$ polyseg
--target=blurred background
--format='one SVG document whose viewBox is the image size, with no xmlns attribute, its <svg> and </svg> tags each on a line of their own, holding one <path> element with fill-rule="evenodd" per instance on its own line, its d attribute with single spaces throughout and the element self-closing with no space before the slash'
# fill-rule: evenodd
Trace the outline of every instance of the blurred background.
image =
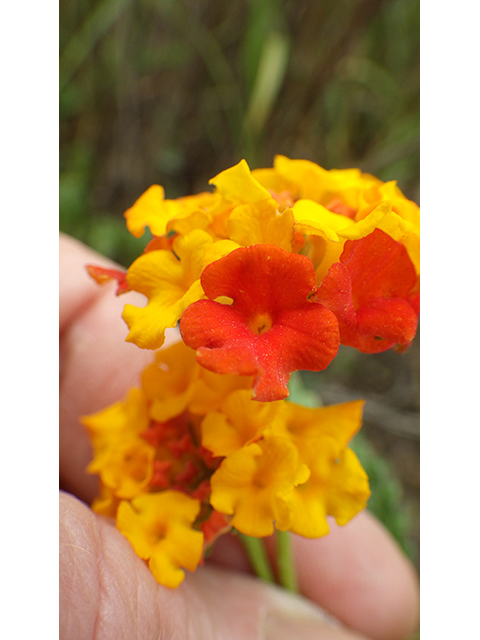
<svg viewBox="0 0 480 640">
<path fill-rule="evenodd" d="M 60 229 L 127 267 L 139 254 L 151 236 L 135 239 L 126 230 L 123 213 L 151 184 L 162 184 L 168 199 L 203 191 L 212 176 L 245 158 L 252 168 L 272 166 L 275 154 L 312 160 L 327 169 L 357 167 L 386 181 L 395 179 L 406 196 L 419 203 L 419 0 L 229 0 L 60 0 Z M 383 521 L 418 567 L 419 560 L 419 340 L 418 335 L 408 353 L 400 355 L 394 352 L 369 356 L 344 347 L 327 370 L 318 374 L 302 373 L 294 378 L 292 394 L 312 405 L 366 398 L 365 425 L 353 444 L 371 479 L 373 495 L 369 507 Z"/>
</svg>

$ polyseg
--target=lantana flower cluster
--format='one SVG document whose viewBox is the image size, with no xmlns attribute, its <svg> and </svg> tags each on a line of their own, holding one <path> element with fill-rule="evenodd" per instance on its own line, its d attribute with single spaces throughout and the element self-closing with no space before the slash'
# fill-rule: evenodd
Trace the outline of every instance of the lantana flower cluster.
<svg viewBox="0 0 480 640">
<path fill-rule="evenodd" d="M 289 376 L 296 370 L 321 371 L 330 364 L 342 343 L 369 354 L 391 349 L 406 350 L 416 334 L 419 309 L 419 208 L 404 197 L 394 181 L 385 183 L 356 169 L 327 171 L 312 162 L 276 156 L 273 168 L 251 171 L 244 160 L 210 180 L 214 190 L 174 200 L 165 199 L 162 186 L 152 185 L 125 214 L 129 232 L 141 238 L 147 225 L 154 237 L 126 272 L 89 266 L 89 273 L 99 282 L 117 280 L 117 295 L 137 290 L 147 298 L 144 308 L 127 304 L 122 315 L 130 330 L 126 339 L 142 348 L 156 351 L 154 362 L 143 371 L 140 384 L 123 401 L 84 419 L 95 454 L 88 470 L 99 475 L 102 491 L 92 508 L 112 517 L 159 582 L 173 588 L 184 579 L 183 569 L 194 570 L 217 536 L 233 528 L 248 536 L 265 537 L 277 529 L 315 538 L 328 533 L 327 515 L 343 525 L 365 506 L 369 496 L 368 478 L 348 443 L 360 427 L 363 401 L 311 409 L 287 401 Z M 162 350 L 166 330 L 179 324 L 182 341 Z"/>
</svg>

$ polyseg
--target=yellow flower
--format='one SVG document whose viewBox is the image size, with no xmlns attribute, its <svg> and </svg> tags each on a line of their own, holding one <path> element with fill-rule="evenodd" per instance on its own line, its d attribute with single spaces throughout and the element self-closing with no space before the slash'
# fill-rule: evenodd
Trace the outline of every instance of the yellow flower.
<svg viewBox="0 0 480 640">
<path fill-rule="evenodd" d="M 171 215 L 158 215 L 162 208 L 167 209 L 169 205 L 164 200 L 164 189 L 159 185 L 152 185 L 140 197 L 124 214 L 126 221 L 128 230 L 137 238 L 141 237 L 144 232 L 145 226 L 149 226 L 154 235 L 163 235 L 165 232 L 164 228 L 166 223 L 164 219 L 169 219 Z M 163 231 L 158 231 L 163 228 Z"/>
<path fill-rule="evenodd" d="M 354 221 L 340 214 L 335 213 L 329 210 L 324 206 L 314 201 L 307 199 L 301 199 L 294 204 L 293 209 L 295 220 L 295 227 L 297 231 L 307 235 L 319 235 L 330 241 L 337 242 L 342 242 L 341 232 L 345 229 L 355 224 Z"/>
<path fill-rule="evenodd" d="M 412 230 L 416 233 L 420 233 L 420 213 L 419 206 L 406 198 L 398 187 L 396 181 L 388 181 L 390 182 L 376 184 L 361 192 L 360 197 L 360 204 L 356 219 L 358 221 L 364 218 L 382 201 L 389 200 L 392 204 L 392 211 L 398 215 L 404 220 L 412 225 Z"/>
<path fill-rule="evenodd" d="M 152 419 L 161 422 L 165 422 L 172 418 L 181 414 L 187 407 L 194 390 L 193 385 L 199 374 L 199 366 L 196 361 L 195 352 L 180 341 L 167 348 L 159 350 L 155 356 L 155 362 L 145 368 L 142 374 L 142 387 L 151 404 L 149 414 Z"/>
<path fill-rule="evenodd" d="M 283 426 L 285 435 L 290 438 L 298 448 L 302 448 L 302 443 L 311 438 L 330 437 L 337 441 L 341 447 L 345 447 L 361 427 L 363 408 L 365 403 L 364 399 L 344 403 L 316 408 L 310 408 L 287 401 L 283 406 L 284 414 Z"/>
<path fill-rule="evenodd" d="M 149 566 L 157 582 L 171 588 L 177 587 L 184 579 L 184 568 L 193 572 L 201 560 L 203 548 L 203 533 L 191 528 L 200 510 L 200 501 L 176 491 L 166 491 L 139 496 L 130 502 L 120 502 L 117 515 L 117 527 L 129 540 L 138 556 L 149 561 Z"/>
<path fill-rule="evenodd" d="M 239 205 L 232 212 L 228 220 L 227 226 L 231 239 L 241 246 L 247 246 L 257 244 L 274 244 L 287 251 L 292 251 L 295 232 L 294 227 L 294 215 L 291 208 L 287 208 L 280 212 L 276 201 L 271 198 L 253 204 Z"/>
<path fill-rule="evenodd" d="M 253 178 L 247 163 L 245 160 L 241 160 L 238 164 L 222 172 L 210 180 L 209 183 L 215 185 L 217 193 L 221 194 L 225 198 L 235 204 L 243 204 L 252 203 L 271 198 L 271 195 L 268 190 L 261 186 L 259 182 Z"/>
<path fill-rule="evenodd" d="M 373 176 L 362 173 L 359 169 L 327 170 L 308 160 L 293 160 L 281 155 L 277 155 L 274 160 L 274 170 L 283 178 L 296 186 L 295 199 L 306 199 L 314 201 L 327 207 L 332 206 L 332 202 L 337 198 L 341 200 L 342 204 L 357 210 L 359 205 L 359 195 L 361 190 L 382 182 Z"/>
<path fill-rule="evenodd" d="M 252 384 L 252 377 L 214 373 L 202 367 L 198 367 L 198 378 L 195 379 L 192 386 L 192 394 L 190 398 L 188 408 L 191 413 L 199 415 L 204 415 L 211 411 L 217 411 L 226 398 L 233 392 L 242 389 L 246 389 L 251 390 Z"/>
<path fill-rule="evenodd" d="M 173 243 L 173 252 L 159 250 L 146 253 L 139 257 L 130 267 L 127 274 L 127 280 L 132 290 L 140 292 L 148 298 L 146 307 L 140 308 L 127 304 L 122 315 L 130 330 L 126 340 L 134 343 L 143 348 L 156 349 L 163 345 L 166 328 L 175 326 L 186 307 L 205 296 L 199 280 L 202 270 L 203 251 L 213 242 L 211 236 L 202 230 L 195 230 L 185 236 L 178 236 Z"/>
<path fill-rule="evenodd" d="M 208 231 L 214 239 L 227 237 L 226 224 L 232 208 L 238 204 L 249 203 L 271 198 L 270 193 L 253 178 L 246 162 L 242 160 L 241 162 L 214 177 L 209 183 L 217 186 L 214 193 L 206 192 L 173 200 L 164 199 L 164 188 L 156 184 L 152 186 L 125 212 L 128 230 L 136 237 L 142 236 L 147 225 L 154 236 L 161 236 L 173 231 L 182 234 L 186 234 L 195 229 L 202 229 Z"/>
<path fill-rule="evenodd" d="M 368 477 L 356 455 L 350 448 L 346 448 L 335 461 L 335 466 L 331 469 L 330 478 L 330 486 L 326 500 L 327 508 L 327 513 L 335 518 L 337 524 L 342 525 L 346 524 L 349 520 L 361 510 L 366 507 L 367 501 L 371 494 L 369 486 Z"/>
<path fill-rule="evenodd" d="M 359 210 L 355 218 L 356 224 L 343 228 L 339 234 L 344 239 L 360 239 L 371 233 L 374 229 L 378 228 L 388 234 L 395 240 L 400 242 L 405 246 L 418 274 L 420 273 L 420 211 L 418 205 L 411 201 L 406 199 L 396 185 L 394 181 L 366 190 L 361 196 L 365 204 Z"/>
<path fill-rule="evenodd" d="M 295 230 L 303 234 L 320 238 L 323 242 L 314 238 L 311 257 L 317 270 L 317 283 L 321 281 L 331 265 L 340 256 L 345 240 L 362 238 L 379 228 L 404 245 L 419 274 L 419 207 L 405 197 L 394 181 L 384 183 L 371 175 L 362 173 L 359 169 L 327 170 L 312 162 L 305 160 L 292 160 L 283 156 L 275 156 L 274 169 L 264 169 L 251 172 L 257 181 L 268 188 L 286 189 L 291 195 L 295 220 Z"/>
<path fill-rule="evenodd" d="M 118 502 L 117 498 L 128 498 L 145 491 L 152 476 L 155 450 L 138 436 L 148 428 L 150 423 L 148 412 L 148 400 L 142 389 L 131 388 L 126 398 L 94 414 L 82 417 L 81 422 L 87 428 L 94 451 L 94 456 L 87 468 L 87 472 L 99 475 L 101 483 L 101 495 L 94 505 L 96 512 L 113 516 Z"/>
<path fill-rule="evenodd" d="M 199 366 L 196 360 L 196 355 L 194 350 L 186 346 L 182 340 L 167 348 L 158 350 L 155 355 L 155 362 L 145 368 L 141 375 L 142 389 L 146 399 L 149 403 L 148 416 L 152 419 L 159 422 L 166 422 L 187 410 L 191 413 L 202 416 L 211 411 L 216 411 L 231 393 L 240 389 L 251 389 L 252 379 L 248 377 L 231 375 L 224 375 L 213 373 Z"/>
<path fill-rule="evenodd" d="M 91 507 L 94 512 L 98 514 L 113 518 L 116 518 L 117 509 L 121 499 L 115 496 L 114 492 L 108 487 L 102 484 L 100 485 L 100 495 L 93 500 Z"/>
<path fill-rule="evenodd" d="M 202 444 L 216 456 L 228 456 L 245 445 L 250 443 L 261 436 L 266 427 L 273 428 L 274 421 L 278 419 L 281 402 L 274 402 L 264 403 L 252 401 L 251 396 L 251 390 L 239 390 L 230 394 L 223 403 L 219 411 L 213 411 L 207 414 L 201 425 L 202 435 Z"/>
<path fill-rule="evenodd" d="M 147 225 L 154 236 L 162 236 L 172 230 L 181 233 L 187 233 L 195 228 L 205 229 L 213 220 L 212 211 L 216 211 L 221 204 L 222 199 L 219 195 L 206 192 L 173 200 L 164 200 L 164 188 L 158 185 L 153 185 L 124 213 L 128 230 L 137 238 L 142 236 Z"/>
<path fill-rule="evenodd" d="M 309 538 L 319 537 L 328 533 L 327 515 L 334 516 L 338 524 L 344 524 L 365 507 L 370 493 L 367 476 L 356 456 L 346 445 L 361 426 L 364 401 L 354 401 L 346 403 L 313 409 L 287 402 L 285 404 L 284 426 L 285 434 L 289 436 L 299 451 L 301 461 L 306 464 L 310 471 L 310 475 L 307 481 L 295 487 L 293 491 L 279 500 L 278 508 L 289 530 Z"/>
<path fill-rule="evenodd" d="M 136 438 L 102 450 L 96 454 L 86 469 L 88 473 L 98 473 L 102 484 L 109 488 L 116 497 L 130 499 L 146 490 L 153 474 L 153 462 L 156 450 L 141 438 Z"/>
<path fill-rule="evenodd" d="M 285 511 L 285 521 L 290 531 L 309 538 L 316 538 L 327 534 L 329 530 L 326 515 L 334 516 L 338 524 L 343 525 L 365 507 L 370 493 L 367 475 L 352 450 L 343 447 L 334 438 L 326 437 L 324 438 L 308 438 L 302 441 L 300 456 L 310 471 L 310 476 L 306 482 L 294 488 L 292 492 L 283 498 L 283 507 Z"/>
<path fill-rule="evenodd" d="M 298 195 L 298 187 L 293 181 L 284 175 L 280 175 L 276 169 L 273 167 L 271 168 L 259 168 L 251 170 L 251 176 L 262 186 L 269 191 L 269 193 L 277 197 L 280 195 L 286 196 L 288 194 L 289 198 L 292 199 Z"/>
<path fill-rule="evenodd" d="M 300 461 L 298 451 L 294 445 L 285 438 L 271 436 L 241 448 L 224 459 L 218 470 L 214 473 L 211 479 L 212 491 L 210 501 L 215 510 L 228 515 L 233 515 L 231 525 L 246 535 L 261 537 L 273 534 L 275 520 L 279 529 L 285 521 L 289 521 L 289 514 L 285 515 L 284 505 L 286 496 L 291 493 L 296 485 L 306 482 L 309 476 L 309 469 Z"/>
<path fill-rule="evenodd" d="M 128 393 L 126 399 L 115 403 L 97 413 L 82 417 L 80 421 L 87 428 L 94 451 L 100 451 L 107 448 L 116 446 L 125 441 L 129 441 L 149 427 L 148 401 L 144 391 L 133 387 Z"/>
<path fill-rule="evenodd" d="M 345 524 L 366 506 L 370 493 L 367 476 L 352 449 L 343 448 L 332 438 L 310 438 L 303 441 L 300 456 L 310 471 L 310 476 L 306 482 L 294 488 L 292 492 L 283 498 L 283 507 L 288 514 L 286 518 L 289 530 L 308 538 L 318 538 L 328 533 L 327 515 L 333 516 L 339 525 Z"/>
</svg>

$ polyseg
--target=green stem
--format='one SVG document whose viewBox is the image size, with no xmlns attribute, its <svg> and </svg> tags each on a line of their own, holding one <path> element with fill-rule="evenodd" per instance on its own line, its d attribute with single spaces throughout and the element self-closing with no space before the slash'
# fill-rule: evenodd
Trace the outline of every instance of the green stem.
<svg viewBox="0 0 480 640">
<path fill-rule="evenodd" d="M 262 539 L 248 536 L 237 531 L 238 537 L 242 543 L 250 561 L 253 569 L 258 577 L 267 582 L 275 583 L 275 579 L 273 574 L 271 568 Z"/>
<path fill-rule="evenodd" d="M 296 575 L 291 534 L 287 531 L 282 531 L 276 530 L 276 545 L 277 563 L 279 579 L 280 584 L 286 589 L 292 592 L 298 593 L 298 587 Z"/>
</svg>

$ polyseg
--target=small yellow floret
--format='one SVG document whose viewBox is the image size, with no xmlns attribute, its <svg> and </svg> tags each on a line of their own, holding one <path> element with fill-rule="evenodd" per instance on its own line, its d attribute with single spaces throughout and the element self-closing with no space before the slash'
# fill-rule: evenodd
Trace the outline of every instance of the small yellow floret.
<svg viewBox="0 0 480 640">
<path fill-rule="evenodd" d="M 148 407 L 148 400 L 142 389 L 132 388 L 128 393 L 126 399 L 115 403 L 96 413 L 82 417 L 80 421 L 88 430 L 91 442 L 95 452 L 115 446 L 123 442 L 130 440 L 148 428 L 149 424 Z"/>
<path fill-rule="evenodd" d="M 284 438 L 272 436 L 246 446 L 224 459 L 221 465 L 211 478 L 211 504 L 218 512 L 233 516 L 231 524 L 244 534 L 259 537 L 270 535 L 274 530 L 274 522 L 286 517 L 283 511 L 279 512 L 279 502 L 292 492 L 296 485 L 306 482 L 309 476 L 309 469 L 300 461 L 297 449 L 291 442 Z"/>
<path fill-rule="evenodd" d="M 203 533 L 191 528 L 200 510 L 200 501 L 176 491 L 165 491 L 158 493 L 152 493 L 137 497 L 130 502 L 120 502 L 117 515 L 117 527 L 129 540 L 137 554 L 142 558 L 149 561 L 149 566 L 157 582 L 171 588 L 177 587 L 184 580 L 184 568 L 193 572 L 201 560 L 203 548 Z"/>
<path fill-rule="evenodd" d="M 132 264 L 127 273 L 127 281 L 132 289 L 145 295 L 148 299 L 147 305 L 141 309 L 127 303 L 122 316 L 130 330 L 126 340 L 134 343 L 143 348 L 156 349 L 163 345 L 166 328 L 175 326 L 186 307 L 205 296 L 199 280 L 203 269 L 202 263 L 204 251 L 213 241 L 209 234 L 200 229 L 175 239 L 173 243 L 173 252 L 160 250 L 146 253 L 141 256 Z"/>
<path fill-rule="evenodd" d="M 202 444 L 216 456 L 227 456 L 249 443 L 260 437 L 267 427 L 272 429 L 276 419 L 278 420 L 281 402 L 272 402 L 266 403 L 256 402 L 251 399 L 251 390 L 239 390 L 230 394 L 219 410 L 208 413 L 201 424 L 202 434 Z"/>
</svg>

